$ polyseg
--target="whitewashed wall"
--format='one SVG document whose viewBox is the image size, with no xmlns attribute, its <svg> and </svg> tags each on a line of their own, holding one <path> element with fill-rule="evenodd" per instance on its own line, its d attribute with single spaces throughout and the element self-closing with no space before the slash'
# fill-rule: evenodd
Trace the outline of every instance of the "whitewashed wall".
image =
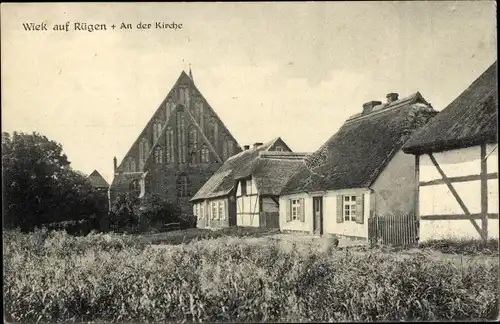
<svg viewBox="0 0 500 324">
<path fill-rule="evenodd" d="M 480 145 L 463 149 L 453 150 L 432 154 L 447 177 L 454 177 L 472 175 L 480 175 L 481 170 L 480 151 Z M 445 184 L 419 186 L 419 216 L 429 215 L 464 214 L 462 209 Z M 443 238 L 456 237 L 464 237 L 480 238 L 479 234 L 469 220 L 420 220 L 420 241 Z M 480 180 L 451 183 L 471 213 L 481 213 L 481 193 Z M 420 155 L 419 182 L 425 182 L 442 178 L 428 155 Z M 498 179 L 490 179 L 488 183 L 488 213 L 498 213 Z M 487 162 L 487 173 L 498 172 L 497 157 L 497 149 L 489 155 Z M 499 229 L 498 219 L 488 219 L 489 237 L 498 237 Z M 486 152 L 491 152 L 494 146 L 488 145 Z M 476 221 L 481 228 L 481 220 L 476 220 Z"/>
<path fill-rule="evenodd" d="M 370 201 L 371 197 L 370 191 L 365 189 L 346 189 L 348 190 L 328 191 L 323 199 L 323 229 L 324 233 L 334 234 L 364 238 L 368 238 L 368 219 L 370 215 L 371 203 Z M 364 216 L 364 221 L 362 225 L 354 222 L 346 222 L 338 223 L 336 222 L 337 216 L 337 195 L 358 195 L 360 194 L 364 194 L 364 206 L 363 210 Z"/>
<path fill-rule="evenodd" d="M 236 197 L 237 197 L 236 212 L 237 220 L 236 218 L 237 226 L 243 226 L 260 227 L 259 215 L 258 214 L 260 209 L 259 202 L 259 198 L 257 188 L 255 183 L 253 179 L 246 181 L 251 181 L 251 185 L 247 191 L 247 196 L 241 196 L 241 181 L 238 182 L 237 191 Z M 256 214 L 249 214 L 251 213 L 258 213 Z"/>
<path fill-rule="evenodd" d="M 313 208 L 312 197 L 305 193 L 299 193 L 299 194 L 280 196 L 279 210 L 280 230 L 285 231 L 303 231 L 313 233 L 313 221 L 312 212 Z M 304 198 L 304 209 L 305 213 L 304 222 L 297 220 L 293 220 L 287 223 L 287 209 L 289 205 L 289 199 L 299 199 Z"/>
</svg>

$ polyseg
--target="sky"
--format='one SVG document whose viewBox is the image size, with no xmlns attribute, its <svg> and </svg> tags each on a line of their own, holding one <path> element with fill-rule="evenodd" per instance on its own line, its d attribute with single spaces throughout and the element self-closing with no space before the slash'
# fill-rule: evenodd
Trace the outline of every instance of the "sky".
<svg viewBox="0 0 500 324">
<path fill-rule="evenodd" d="M 443 109 L 496 60 L 496 4 L 491 1 L 386 2 L 195 3 L 84 3 L 1 4 L 1 50 L 2 132 L 38 132 L 60 143 L 75 169 L 89 174 L 96 168 L 109 183 L 113 176 L 113 156 L 117 157 L 119 163 L 183 71 L 191 64 L 195 84 L 241 146 L 270 140 L 279 136 L 296 152 L 313 152 L 335 133 L 349 116 L 361 111 L 363 103 L 373 100 L 385 101 L 386 93 L 397 92 L 402 98 L 418 91 L 438 110 Z M 75 22 L 106 25 L 108 30 L 91 32 L 72 30 Z M 48 31 L 25 31 L 22 23 L 47 22 Z M 182 24 L 182 30 L 154 29 L 155 22 Z M 68 22 L 70 31 L 53 31 L 50 26 Z M 132 24 L 132 30 L 109 27 L 120 23 Z M 136 28 L 138 23 L 151 23 L 154 28 L 141 30 Z"/>
</svg>

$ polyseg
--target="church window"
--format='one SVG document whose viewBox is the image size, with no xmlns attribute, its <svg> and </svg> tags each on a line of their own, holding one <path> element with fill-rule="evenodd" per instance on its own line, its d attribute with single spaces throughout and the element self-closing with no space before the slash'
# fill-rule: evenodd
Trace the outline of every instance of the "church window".
<svg viewBox="0 0 500 324">
<path fill-rule="evenodd" d="M 183 114 L 182 111 L 178 111 L 178 142 L 178 146 L 179 162 L 182 163 L 186 163 L 186 136 L 185 123 L 185 119 Z"/>
<path fill-rule="evenodd" d="M 174 161 L 174 136 L 173 131 L 169 126 L 166 131 L 166 142 L 167 146 L 166 153 L 166 159 L 167 163 L 173 163 Z"/>
<path fill-rule="evenodd" d="M 189 107 L 189 101 L 190 97 L 189 92 L 189 88 L 187 87 L 180 87 L 179 90 L 179 100 L 185 107 Z"/>
<path fill-rule="evenodd" d="M 129 157 L 128 162 L 128 171 L 131 172 L 136 172 L 136 165 L 135 160 L 131 157 Z"/>
<path fill-rule="evenodd" d="M 196 164 L 197 150 L 197 140 L 198 142 L 197 135 L 197 131 L 195 127 L 191 127 L 190 131 L 189 132 L 189 151 L 191 158 L 191 162 L 192 164 Z"/>
<path fill-rule="evenodd" d="M 160 121 L 155 121 L 153 124 L 153 141 L 155 142 L 159 137 L 161 133 L 162 125 Z"/>
<path fill-rule="evenodd" d="M 208 163 L 209 161 L 209 151 L 207 147 L 205 145 L 201 150 L 201 162 L 204 163 Z"/>
<path fill-rule="evenodd" d="M 163 151 L 161 147 L 157 146 L 154 151 L 154 159 L 155 163 L 162 163 L 163 161 Z"/>
<path fill-rule="evenodd" d="M 216 149 L 218 146 L 218 126 L 217 119 L 214 117 L 212 117 L 211 120 L 213 135 L 213 142 Z"/>
<path fill-rule="evenodd" d="M 182 198 L 189 197 L 189 181 L 187 176 L 183 174 L 182 174 L 178 177 L 177 182 L 177 191 L 178 197 Z"/>
<path fill-rule="evenodd" d="M 139 144 L 139 168 L 141 169 L 143 168 L 149 154 L 149 142 L 146 140 L 148 139 L 143 138 Z"/>
<path fill-rule="evenodd" d="M 228 140 L 227 144 L 228 146 L 228 157 L 231 157 L 234 153 L 234 145 L 232 140 Z"/>
<path fill-rule="evenodd" d="M 169 117 L 174 110 L 175 105 L 173 101 L 169 98 L 166 103 L 166 119 L 167 121 Z"/>
<path fill-rule="evenodd" d="M 129 192 L 133 195 L 138 197 L 140 195 L 141 189 L 140 181 L 137 179 L 135 179 L 131 181 L 129 185 Z"/>
<path fill-rule="evenodd" d="M 223 159 L 225 160 L 229 157 L 228 146 L 227 136 L 225 136 L 223 140 Z"/>
</svg>

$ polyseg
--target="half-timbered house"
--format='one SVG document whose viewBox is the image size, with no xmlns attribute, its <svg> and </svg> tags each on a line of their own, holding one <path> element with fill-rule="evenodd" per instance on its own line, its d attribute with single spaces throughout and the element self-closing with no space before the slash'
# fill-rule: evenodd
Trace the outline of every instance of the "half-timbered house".
<svg viewBox="0 0 500 324">
<path fill-rule="evenodd" d="M 418 198 L 416 205 L 420 219 L 420 241 L 453 237 L 476 238 L 499 237 L 498 170 L 498 128 L 497 62 L 495 62 L 435 118 L 413 136 L 404 146 L 403 150 L 414 155 L 417 181 L 415 190 Z"/>
<path fill-rule="evenodd" d="M 350 117 L 337 132 L 318 150 L 306 159 L 284 187 L 280 200 L 280 230 L 285 231 L 299 231 L 320 234 L 327 233 L 345 236 L 368 238 L 368 218 L 372 215 L 382 215 L 407 214 L 413 212 L 414 204 L 414 159 L 401 151 L 402 146 L 415 129 L 426 123 L 436 113 L 430 104 L 418 92 L 408 97 L 399 99 L 397 93 L 387 94 L 387 102 L 373 101 L 364 104 L 362 112 Z"/>
<path fill-rule="evenodd" d="M 286 182 L 296 169 L 305 155 L 301 153 L 293 153 L 281 138 L 277 138 L 265 144 L 255 143 L 253 147 L 245 146 L 242 152 L 229 158 L 224 164 L 203 186 L 191 200 L 193 204 L 193 212 L 197 217 L 197 226 L 201 228 L 216 228 L 234 226 L 279 228 L 279 194 Z"/>
</svg>

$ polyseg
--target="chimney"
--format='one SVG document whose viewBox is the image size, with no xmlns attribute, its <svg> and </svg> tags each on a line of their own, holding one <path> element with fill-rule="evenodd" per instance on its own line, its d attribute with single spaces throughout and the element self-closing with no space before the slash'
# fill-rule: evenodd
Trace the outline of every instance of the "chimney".
<svg viewBox="0 0 500 324">
<path fill-rule="evenodd" d="M 253 147 L 256 148 L 264 144 L 260 142 L 257 142 L 253 144 Z"/>
<path fill-rule="evenodd" d="M 117 160 L 116 155 L 113 159 L 114 167 L 114 172 L 116 172 L 117 168 Z"/>
<path fill-rule="evenodd" d="M 393 102 L 398 100 L 398 93 L 390 93 L 386 95 L 388 105 L 389 104 Z"/>
<path fill-rule="evenodd" d="M 243 148 L 245 150 L 249 150 L 250 146 L 248 145 L 244 145 Z"/>
<path fill-rule="evenodd" d="M 368 102 L 363 104 L 363 114 L 367 114 L 371 112 L 375 106 L 382 104 L 380 101 L 370 101 Z"/>
</svg>

